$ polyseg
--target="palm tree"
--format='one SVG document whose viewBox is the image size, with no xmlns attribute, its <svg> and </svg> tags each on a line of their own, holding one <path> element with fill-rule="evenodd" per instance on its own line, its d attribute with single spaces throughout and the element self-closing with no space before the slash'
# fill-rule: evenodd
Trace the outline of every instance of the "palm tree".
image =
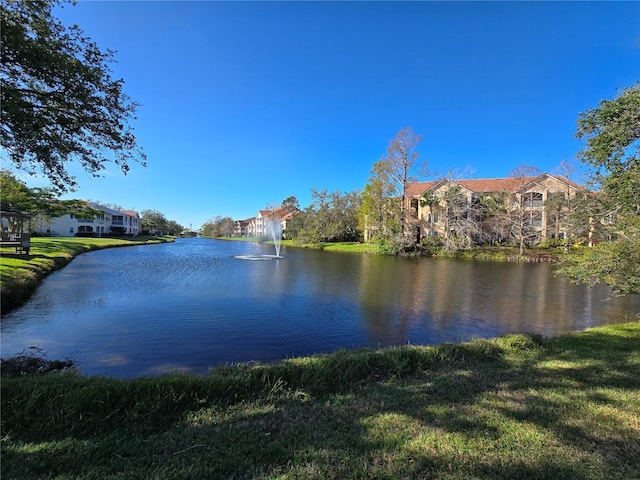
<svg viewBox="0 0 640 480">
<path fill-rule="evenodd" d="M 435 212 L 433 208 L 440 204 L 440 198 L 431 191 L 427 191 L 422 194 L 420 201 L 420 206 L 422 207 L 429 206 L 429 227 L 431 231 L 433 231 L 434 215 Z"/>
</svg>

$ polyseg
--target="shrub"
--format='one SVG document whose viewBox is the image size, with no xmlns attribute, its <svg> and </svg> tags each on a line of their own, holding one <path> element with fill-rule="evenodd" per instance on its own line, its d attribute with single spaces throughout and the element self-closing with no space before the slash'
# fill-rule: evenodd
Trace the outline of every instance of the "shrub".
<svg viewBox="0 0 640 480">
<path fill-rule="evenodd" d="M 564 246 L 565 242 L 565 240 L 556 238 L 553 238 L 549 239 L 549 238 L 540 242 L 538 245 L 539 248 L 555 248 Z"/>
<path fill-rule="evenodd" d="M 377 245 L 381 254 L 390 255 L 397 255 L 405 251 L 405 244 L 401 236 L 397 235 L 392 237 L 386 238 L 378 238 L 374 239 L 373 243 Z"/>
</svg>

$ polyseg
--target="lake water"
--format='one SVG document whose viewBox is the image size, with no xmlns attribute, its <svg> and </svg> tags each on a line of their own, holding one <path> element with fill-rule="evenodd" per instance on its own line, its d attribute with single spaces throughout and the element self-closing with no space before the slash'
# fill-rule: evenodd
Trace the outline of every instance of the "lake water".
<svg viewBox="0 0 640 480">
<path fill-rule="evenodd" d="M 573 330 L 636 319 L 640 311 L 640 295 L 612 298 L 607 287 L 585 288 L 554 276 L 553 265 L 388 257 L 363 254 L 334 253 L 283 247 L 280 260 L 252 261 L 235 257 L 274 254 L 274 246 L 197 238 L 180 239 L 173 243 L 101 250 L 77 256 L 67 267 L 50 275 L 25 306 L 3 317 L 0 329 L 2 356 L 14 355 L 33 345 L 43 349 L 49 358 L 69 357 L 79 362 L 82 373 L 120 377 L 152 376 L 175 370 L 204 373 L 214 365 L 254 361 L 266 362 L 351 348 L 415 344 L 423 345 L 492 337 L 507 333 L 527 331 L 550 336 Z"/>
</svg>

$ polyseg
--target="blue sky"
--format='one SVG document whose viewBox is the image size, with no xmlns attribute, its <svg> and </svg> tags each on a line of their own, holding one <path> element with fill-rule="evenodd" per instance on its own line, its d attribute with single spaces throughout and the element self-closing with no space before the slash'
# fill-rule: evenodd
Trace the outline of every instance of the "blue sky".
<svg viewBox="0 0 640 480">
<path fill-rule="evenodd" d="M 68 197 L 98 200 L 137 210 L 153 209 L 186 226 L 197 228 L 216 215 L 244 218 L 293 194 L 303 207 L 309 204 L 311 188 L 346 191 L 364 188 L 372 165 L 384 154 L 390 138 L 407 125 L 423 136 L 418 152 L 437 176 L 452 168 L 466 173 L 465 178 L 504 177 L 521 163 L 551 172 L 564 160 L 572 161 L 581 144 L 574 138 L 577 115 L 640 80 L 640 2 L 211 2 L 102 2 L 82 1 L 55 11 L 65 24 L 77 23 L 102 48 L 116 50 L 115 76 L 124 78 L 126 93 L 142 104 L 133 128 L 149 159 L 147 168 L 134 164 L 126 177 L 111 165 L 103 178 L 95 179 L 74 168 L 81 187 Z"/>
</svg>

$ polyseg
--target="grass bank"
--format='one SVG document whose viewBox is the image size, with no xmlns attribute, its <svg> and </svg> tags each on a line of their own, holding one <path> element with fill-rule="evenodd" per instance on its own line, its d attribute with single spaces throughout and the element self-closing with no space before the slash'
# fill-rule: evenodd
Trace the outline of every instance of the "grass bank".
<svg viewBox="0 0 640 480">
<path fill-rule="evenodd" d="M 291 240 L 282 240 L 282 245 L 284 246 L 322 250 L 326 251 L 343 252 L 372 253 L 376 254 L 380 253 L 379 246 L 371 243 L 349 242 L 325 242 L 309 244 L 305 244 L 297 243 Z"/>
<path fill-rule="evenodd" d="M 3 479 L 150 479 L 237 478 L 265 479 L 328 478 L 353 479 L 375 478 L 502 479 L 640 479 L 640 322 L 589 330 L 552 339 L 521 335 L 438 346 L 342 351 L 332 355 L 295 359 L 267 365 L 243 365 L 213 370 L 208 377 L 179 375 L 131 380 L 83 377 L 72 372 L 54 373 L 1 379 L 2 453 L 1 475 Z"/>
<path fill-rule="evenodd" d="M 448 252 L 442 248 L 426 248 L 416 247 L 415 251 L 406 253 L 410 255 L 474 260 L 497 261 L 551 262 L 558 262 L 564 255 L 562 247 L 537 248 L 528 248 L 522 256 L 519 252 L 519 246 L 479 246 L 472 248 Z M 350 252 L 380 254 L 384 254 L 378 244 L 357 242 L 337 242 L 299 243 L 292 240 L 282 240 L 281 244 L 288 247 L 303 248 L 339 252 Z M 274 242 L 255 237 L 222 237 L 218 239 L 237 241 L 241 241 L 258 243 L 262 242 L 270 244 Z"/>
<path fill-rule="evenodd" d="M 15 253 L 15 248 L 0 248 L 0 292 L 2 304 L 2 312 L 5 313 L 21 305 L 28 300 L 42 280 L 52 272 L 65 266 L 78 254 L 97 249 L 173 241 L 173 237 L 100 238 L 66 237 L 36 237 L 31 239 L 31 249 L 29 255 Z"/>
<path fill-rule="evenodd" d="M 289 247 L 331 251 L 340 252 L 380 253 L 380 249 L 377 245 L 369 243 L 353 242 L 330 242 L 310 243 L 306 244 L 295 242 L 292 240 L 281 240 L 281 245 Z M 222 240 L 239 241 L 257 243 L 273 244 L 273 240 L 266 240 L 260 237 L 237 237 L 220 237 L 215 239 Z"/>
<path fill-rule="evenodd" d="M 527 248 L 524 255 L 520 255 L 519 247 L 515 246 L 479 246 L 473 248 L 449 252 L 441 249 L 436 251 L 433 256 L 447 258 L 454 258 L 475 260 L 498 261 L 535 262 L 547 262 L 556 263 L 566 256 L 563 252 L 563 248 L 559 247 L 539 248 L 540 247 Z"/>
<path fill-rule="evenodd" d="M 474 260 L 497 261 L 551 262 L 557 262 L 564 256 L 562 248 L 528 248 L 524 255 L 520 255 L 518 246 L 480 246 L 477 247 L 449 252 L 441 248 L 433 249 L 417 247 L 414 252 L 406 252 L 410 255 Z M 346 242 L 303 244 L 297 243 L 291 240 L 283 240 L 281 245 L 338 252 L 351 252 L 383 254 L 379 245 L 372 243 Z"/>
</svg>

